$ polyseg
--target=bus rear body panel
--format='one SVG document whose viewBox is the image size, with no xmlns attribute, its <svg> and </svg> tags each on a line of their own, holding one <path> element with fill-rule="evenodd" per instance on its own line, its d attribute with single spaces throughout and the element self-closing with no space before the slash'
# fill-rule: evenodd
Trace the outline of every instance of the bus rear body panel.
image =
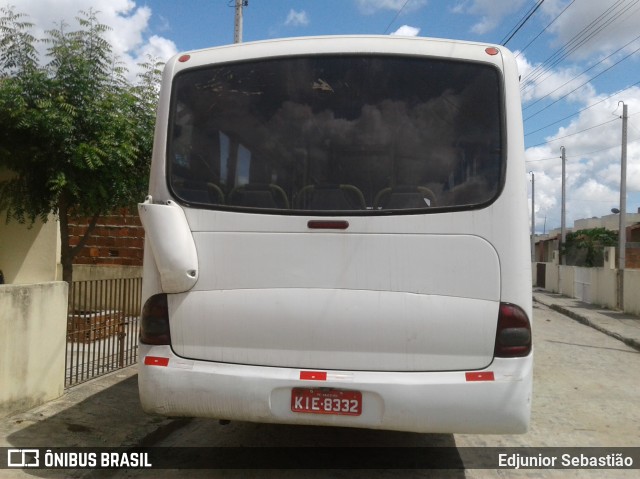
<svg viewBox="0 0 640 479">
<path fill-rule="evenodd" d="M 201 264 L 198 282 L 192 290 L 170 297 L 169 309 L 173 350 L 180 356 L 202 360 L 288 367 L 404 371 L 473 369 L 486 367 L 492 361 L 499 300 L 499 265 L 496 253 L 489 243 L 475 236 L 453 235 L 392 235 L 336 233 L 196 233 L 195 238 Z M 477 275 L 469 274 L 472 269 L 482 271 L 485 281 L 477 281 Z"/>
<path fill-rule="evenodd" d="M 175 355 L 168 346 L 142 346 L 140 352 L 143 358 L 168 357 L 167 366 L 147 365 L 140 367 L 139 384 L 143 409 L 149 413 L 167 416 L 207 417 L 266 423 L 332 426 L 437 433 L 510 434 L 527 432 L 531 394 L 532 359 L 496 359 L 489 368 L 471 373 L 462 371 L 442 372 L 329 371 L 311 371 L 292 368 L 275 368 L 189 360 Z M 292 391 L 297 388 L 348 391 L 359 391 L 362 396 L 362 411 L 359 416 L 292 412 Z M 304 380 L 304 374 L 316 372 L 323 380 Z M 490 380 L 470 380 L 471 376 L 482 377 L 483 372 Z"/>
<path fill-rule="evenodd" d="M 146 235 L 139 384 L 142 404 L 146 412 L 171 416 L 199 416 L 273 423 L 328 425 L 423 432 L 520 433 L 528 429 L 532 380 L 531 281 L 522 134 L 516 66 L 510 52 L 481 45 L 439 40 L 350 37 L 274 41 L 199 51 L 166 64 L 158 116 L 149 198 L 139 207 Z"/>
</svg>

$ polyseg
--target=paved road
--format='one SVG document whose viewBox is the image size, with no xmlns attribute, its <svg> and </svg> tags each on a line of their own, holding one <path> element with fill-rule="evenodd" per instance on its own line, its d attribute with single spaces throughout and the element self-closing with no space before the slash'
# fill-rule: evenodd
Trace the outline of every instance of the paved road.
<svg viewBox="0 0 640 479">
<path fill-rule="evenodd" d="M 530 432 L 523 435 L 427 435 L 392 432 L 234 423 L 224 426 L 213 420 L 197 419 L 186 421 L 177 429 L 153 440 L 155 446 L 338 446 L 342 445 L 385 446 L 516 446 L 543 447 L 640 446 L 640 353 L 618 341 L 555 312 L 537 303 L 534 313 L 535 364 L 532 421 Z M 301 477 L 388 478 L 443 477 L 480 479 L 498 477 L 514 477 L 513 470 L 474 470 L 461 471 L 396 470 L 370 471 L 320 471 L 316 470 L 270 471 L 189 471 L 188 477 L 249 477 L 282 478 Z M 639 471 L 531 470 L 518 472 L 519 477 L 638 477 Z M 97 477 L 136 478 L 141 477 L 178 477 L 179 471 L 120 471 L 114 474 L 103 471 L 91 475 Z"/>
<path fill-rule="evenodd" d="M 535 347 L 534 392 L 531 428 L 527 434 L 514 436 L 489 436 L 455 435 L 456 446 L 596 447 L 600 446 L 621 447 L 640 446 L 640 353 L 617 340 L 555 312 L 537 303 L 534 312 L 534 343 Z M 594 477 L 639 477 L 640 471 L 608 471 L 566 470 L 562 471 L 521 471 L 524 477 Z M 466 471 L 466 478 L 511 477 L 514 471 L 485 471 Z"/>
</svg>

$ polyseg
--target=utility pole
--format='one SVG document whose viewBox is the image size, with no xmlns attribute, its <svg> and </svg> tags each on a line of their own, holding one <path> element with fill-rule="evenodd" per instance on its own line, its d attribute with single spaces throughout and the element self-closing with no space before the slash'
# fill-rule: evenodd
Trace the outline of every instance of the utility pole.
<svg viewBox="0 0 640 479">
<path fill-rule="evenodd" d="M 234 34 L 234 43 L 242 43 L 243 14 L 243 7 L 248 5 L 248 0 L 235 0 L 235 11 Z"/>
<path fill-rule="evenodd" d="M 531 258 L 532 262 L 536 262 L 535 247 L 535 174 L 531 171 L 532 179 L 532 189 L 531 212 Z"/>
<path fill-rule="evenodd" d="M 618 277 L 618 308 L 624 310 L 624 276 L 626 251 L 626 181 L 627 159 L 627 118 L 628 120 L 627 105 L 622 101 L 623 108 L 622 121 L 621 168 L 619 222 L 619 254 Z"/>
<path fill-rule="evenodd" d="M 562 168 L 561 201 L 561 239 L 559 247 L 559 254 L 561 259 L 560 264 L 564 265 L 566 262 L 566 258 L 562 251 L 564 247 L 566 240 L 566 151 L 564 146 L 561 147 Z"/>
</svg>

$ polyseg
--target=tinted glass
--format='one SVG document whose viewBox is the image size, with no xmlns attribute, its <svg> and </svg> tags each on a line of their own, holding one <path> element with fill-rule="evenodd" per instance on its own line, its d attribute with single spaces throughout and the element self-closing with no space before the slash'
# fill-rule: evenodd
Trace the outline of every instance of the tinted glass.
<svg viewBox="0 0 640 479">
<path fill-rule="evenodd" d="M 501 132 L 501 85 L 499 72 L 489 65 L 413 57 L 369 56 L 320 56 L 271 59 L 257 62 L 226 64 L 182 72 L 174 81 L 168 156 L 171 189 L 182 202 L 251 211 L 303 213 L 307 211 L 374 214 L 394 212 L 429 211 L 483 205 L 495 198 L 500 190 L 504 167 Z"/>
</svg>

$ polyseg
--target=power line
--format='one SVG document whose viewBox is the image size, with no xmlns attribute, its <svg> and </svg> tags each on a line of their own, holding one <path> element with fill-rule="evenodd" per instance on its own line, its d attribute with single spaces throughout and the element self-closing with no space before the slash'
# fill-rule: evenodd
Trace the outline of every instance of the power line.
<svg viewBox="0 0 640 479">
<path fill-rule="evenodd" d="M 574 136 L 579 134 L 608 124 L 618 120 L 618 118 L 614 118 L 614 119 L 598 124 L 570 134 L 560 137 L 556 137 L 551 140 L 531 146 L 530 148 L 541 146 L 557 141 Z"/>
<path fill-rule="evenodd" d="M 558 87 L 552 91 L 541 97 L 532 103 L 528 104 L 523 110 L 527 109 L 546 98 L 567 85 L 572 82 L 580 76 L 588 72 L 599 65 L 603 63 L 616 54 L 631 44 L 640 39 L 640 34 L 632 40 L 593 65 L 575 76 Z M 627 55 L 623 60 L 629 57 Z M 595 75 L 592 79 L 597 77 Z"/>
<path fill-rule="evenodd" d="M 503 38 L 500 43 L 504 46 L 509 42 L 524 25 L 531 17 L 540 7 L 544 2 L 544 0 L 540 0 L 521 20 L 507 35 L 508 37 Z"/>
<path fill-rule="evenodd" d="M 563 46 L 523 78 L 521 89 L 524 91 L 543 75 L 548 72 L 561 61 L 581 47 L 635 5 L 640 0 L 635 0 L 620 11 L 615 12 L 625 0 L 617 0 L 616 3 L 608 8 L 585 27 Z"/>
<path fill-rule="evenodd" d="M 568 119 L 581 113 L 596 106 L 601 103 L 632 88 L 640 83 L 639 81 L 623 89 L 619 90 L 600 100 L 571 114 L 560 119 L 535 130 L 527 133 L 524 135 L 525 137 L 541 131 L 549 127 Z"/>
<path fill-rule="evenodd" d="M 565 157 L 568 159 L 584 158 L 594 154 L 599 153 L 613 149 L 620 148 L 620 144 L 615 144 L 615 145 L 608 147 L 592 151 L 578 155 L 573 155 Z M 539 162 L 546 161 L 555 160 L 560 158 L 560 156 L 555 156 L 551 157 L 531 160 L 525 160 L 525 163 Z M 628 141 L 628 144 L 631 144 L 640 141 L 640 137 L 633 140 Z M 535 146 L 540 146 L 539 144 Z"/>
<path fill-rule="evenodd" d="M 406 0 L 402 6 L 396 13 L 396 14 L 389 24 L 387 26 L 384 32 L 385 35 L 393 24 L 407 5 L 411 0 Z"/>
<path fill-rule="evenodd" d="M 560 97 L 554 101 L 544 107 L 533 114 L 523 119 L 526 121 L 536 116 L 553 105 L 557 103 L 584 86 L 588 83 L 610 70 L 636 53 L 640 50 L 640 46 L 639 48 L 630 53 L 618 61 L 602 71 L 595 75 L 566 94 Z"/>
<path fill-rule="evenodd" d="M 516 57 L 520 56 L 521 52 L 522 53 L 550 27 L 562 16 L 565 12 L 575 1 L 576 0 L 571 0 L 571 2 L 564 8 L 562 12 L 558 15 L 541 31 L 522 49 L 516 54 Z"/>
<path fill-rule="evenodd" d="M 587 31 L 602 18 L 607 15 L 609 11 L 615 7 L 615 4 L 614 4 L 593 20 L 590 24 L 585 27 L 560 48 L 523 78 L 522 90 L 530 83 L 534 81 L 569 54 L 574 51 L 573 49 L 569 50 L 569 47 L 572 47 L 576 41 L 579 41 L 583 34 Z M 617 0 L 616 4 L 619 4 L 622 0 Z M 563 50 L 565 53 L 563 57 L 562 54 Z"/>
<path fill-rule="evenodd" d="M 552 157 L 544 158 L 540 159 L 530 160 L 525 160 L 525 163 L 540 162 L 545 161 L 556 160 L 562 157 L 558 156 L 554 156 Z"/>
</svg>

